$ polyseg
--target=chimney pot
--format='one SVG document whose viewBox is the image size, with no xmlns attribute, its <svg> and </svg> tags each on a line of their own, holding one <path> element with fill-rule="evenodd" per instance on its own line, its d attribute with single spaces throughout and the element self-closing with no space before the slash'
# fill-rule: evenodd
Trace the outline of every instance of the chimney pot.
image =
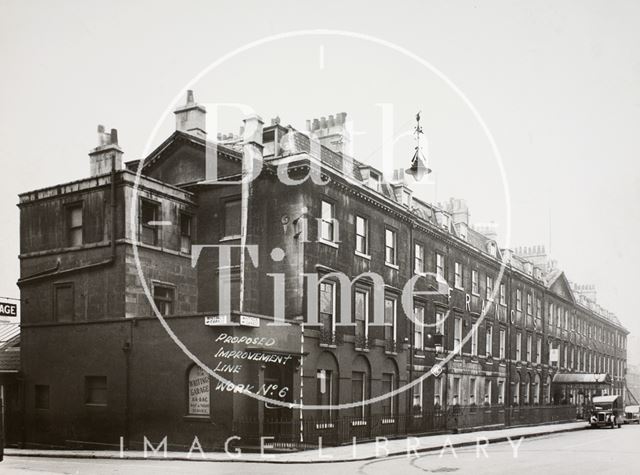
<svg viewBox="0 0 640 475">
<path fill-rule="evenodd" d="M 206 109 L 201 105 L 195 103 L 194 98 L 193 90 L 188 90 L 186 104 L 178 108 L 174 112 L 176 119 L 176 130 L 179 131 L 186 132 L 201 138 L 206 138 Z"/>
<path fill-rule="evenodd" d="M 97 129 L 98 137 L 98 146 L 89 152 L 90 164 L 90 176 L 98 176 L 112 172 L 112 167 L 119 171 L 122 167 L 122 158 L 123 152 L 118 145 L 118 136 L 117 129 L 113 128 L 110 132 L 106 132 L 106 128 L 102 125 L 98 125 Z"/>
</svg>

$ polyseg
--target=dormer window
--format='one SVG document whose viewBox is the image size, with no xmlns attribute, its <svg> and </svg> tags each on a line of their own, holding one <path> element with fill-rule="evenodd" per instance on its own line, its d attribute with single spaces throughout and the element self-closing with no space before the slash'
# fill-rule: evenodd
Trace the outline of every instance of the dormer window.
<svg viewBox="0 0 640 475">
<path fill-rule="evenodd" d="M 442 228 L 447 230 L 447 232 L 450 228 L 450 216 L 443 212 L 439 212 L 439 223 Z"/>
<path fill-rule="evenodd" d="M 525 263 L 525 271 L 527 274 L 528 275 L 533 275 L 533 264 L 529 262 Z"/>
<path fill-rule="evenodd" d="M 497 246 L 495 242 L 489 242 L 488 247 L 488 252 L 492 257 L 496 257 L 497 255 Z"/>
<path fill-rule="evenodd" d="M 371 171 L 370 170 L 369 179 L 369 187 L 379 192 L 381 187 L 381 177 L 377 172 Z"/>
<path fill-rule="evenodd" d="M 410 208 L 411 202 L 411 193 L 408 191 L 407 190 L 403 190 L 402 195 L 402 205 L 406 207 Z"/>
<path fill-rule="evenodd" d="M 466 223 L 460 223 L 458 227 L 458 230 L 460 238 L 466 241 L 467 241 L 468 237 L 468 228 Z"/>
<path fill-rule="evenodd" d="M 536 267 L 534 269 L 534 277 L 539 280 L 543 279 L 542 278 L 542 273 L 540 268 Z"/>
</svg>

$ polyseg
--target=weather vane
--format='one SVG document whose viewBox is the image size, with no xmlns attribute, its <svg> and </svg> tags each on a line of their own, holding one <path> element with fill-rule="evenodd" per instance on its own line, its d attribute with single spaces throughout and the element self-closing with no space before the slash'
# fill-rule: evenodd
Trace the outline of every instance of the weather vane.
<svg viewBox="0 0 640 475">
<path fill-rule="evenodd" d="M 426 158 L 425 158 L 421 148 L 421 144 L 420 135 L 424 134 L 420 123 L 420 111 L 416 115 L 416 125 L 414 131 L 416 141 L 416 145 L 410 168 L 404 172 L 407 174 L 413 176 L 414 180 L 418 182 L 421 181 L 424 176 L 432 172 L 426 165 Z"/>
</svg>

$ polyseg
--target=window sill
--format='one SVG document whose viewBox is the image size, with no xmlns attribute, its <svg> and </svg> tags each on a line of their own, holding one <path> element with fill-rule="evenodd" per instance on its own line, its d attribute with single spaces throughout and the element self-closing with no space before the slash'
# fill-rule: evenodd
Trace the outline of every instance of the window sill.
<svg viewBox="0 0 640 475">
<path fill-rule="evenodd" d="M 187 422 L 211 422 L 211 420 L 210 416 L 200 415 L 185 415 L 184 417 L 183 415 L 183 420 Z"/>
<path fill-rule="evenodd" d="M 371 255 L 365 254 L 358 251 L 354 251 L 354 254 L 357 256 L 370 261 L 371 259 Z"/>
<path fill-rule="evenodd" d="M 240 235 L 232 235 L 228 236 L 225 236 L 221 238 L 220 238 L 219 242 L 225 242 L 229 241 L 240 240 L 242 236 Z"/>
<path fill-rule="evenodd" d="M 385 266 L 391 268 L 395 270 L 399 270 L 399 266 L 398 265 L 387 262 L 385 262 Z"/>
<path fill-rule="evenodd" d="M 338 249 L 339 247 L 340 246 L 336 243 L 331 241 L 323 240 L 325 239 L 321 239 L 317 241 L 320 243 L 326 245 L 333 248 Z"/>
</svg>

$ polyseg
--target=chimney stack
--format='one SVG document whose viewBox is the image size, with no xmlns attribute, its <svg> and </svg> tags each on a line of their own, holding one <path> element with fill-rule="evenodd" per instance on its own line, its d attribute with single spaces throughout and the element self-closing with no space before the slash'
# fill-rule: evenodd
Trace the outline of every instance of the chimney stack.
<svg viewBox="0 0 640 475">
<path fill-rule="evenodd" d="M 194 102 L 193 90 L 188 90 L 186 104 L 173 111 L 176 116 L 176 130 L 188 133 L 201 138 L 206 139 L 206 111 L 205 107 Z"/>
<path fill-rule="evenodd" d="M 470 215 L 467 203 L 464 199 L 450 198 L 448 202 L 444 206 L 446 211 L 451 214 L 452 220 L 454 225 L 462 223 L 469 227 L 469 221 Z"/>
<path fill-rule="evenodd" d="M 595 285 L 591 284 L 573 284 L 573 291 L 577 294 L 582 296 L 593 302 L 597 302 L 596 301 L 597 294 Z"/>
<path fill-rule="evenodd" d="M 98 133 L 98 147 L 89 152 L 90 164 L 90 176 L 96 176 L 106 174 L 111 172 L 114 167 L 116 171 L 122 169 L 122 158 L 123 152 L 118 143 L 118 137 L 117 130 L 112 128 L 110 132 L 106 132 L 104 125 L 98 125 L 97 131 Z"/>
<path fill-rule="evenodd" d="M 258 162 L 262 167 L 263 155 L 263 130 L 264 122 L 260 116 L 253 114 L 243 120 L 244 124 L 242 141 L 243 145 L 243 172 L 253 173 Z"/>
<path fill-rule="evenodd" d="M 483 235 L 487 238 L 497 242 L 498 238 L 498 234 L 497 230 L 498 224 L 492 221 L 485 223 L 477 223 L 472 226 L 472 230 L 473 229 Z"/>
<path fill-rule="evenodd" d="M 335 115 L 329 115 L 328 120 L 327 117 L 316 118 L 306 121 L 307 129 L 311 136 L 323 145 L 336 152 L 345 155 L 351 155 L 351 139 L 346 121 L 346 113 L 342 112 Z"/>
</svg>

